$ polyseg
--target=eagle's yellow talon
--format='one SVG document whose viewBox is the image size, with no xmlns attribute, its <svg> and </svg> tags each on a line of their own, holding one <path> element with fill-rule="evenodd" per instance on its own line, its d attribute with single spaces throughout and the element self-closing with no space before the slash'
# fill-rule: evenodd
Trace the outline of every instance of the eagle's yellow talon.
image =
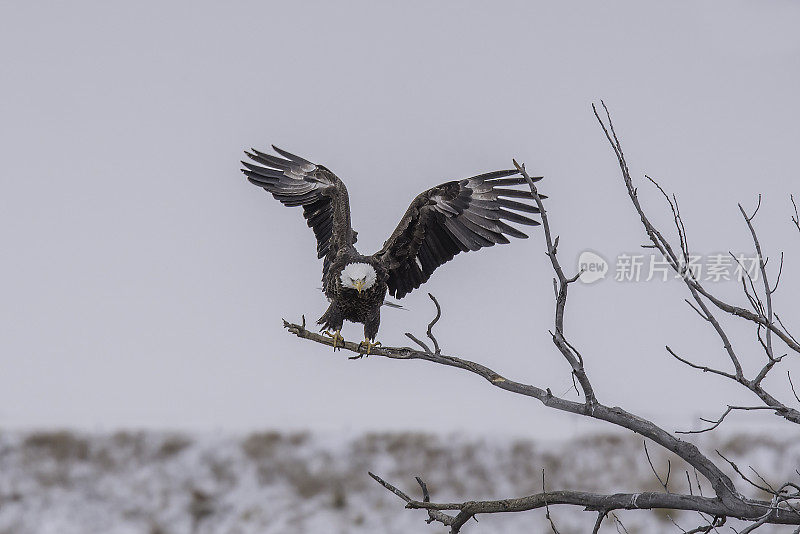
<svg viewBox="0 0 800 534">
<path fill-rule="evenodd" d="M 381 342 L 372 342 L 368 339 L 365 339 L 365 340 L 359 343 L 359 348 L 366 346 L 366 351 L 365 355 L 368 356 L 370 355 L 371 349 L 377 347 L 381 346 Z"/>
<path fill-rule="evenodd" d="M 322 334 L 332 338 L 333 342 L 333 350 L 336 351 L 337 347 L 341 349 L 344 345 L 344 339 L 342 335 L 340 330 L 337 330 L 333 333 L 327 330 L 322 332 Z M 337 344 L 341 341 L 341 345 Z"/>
</svg>

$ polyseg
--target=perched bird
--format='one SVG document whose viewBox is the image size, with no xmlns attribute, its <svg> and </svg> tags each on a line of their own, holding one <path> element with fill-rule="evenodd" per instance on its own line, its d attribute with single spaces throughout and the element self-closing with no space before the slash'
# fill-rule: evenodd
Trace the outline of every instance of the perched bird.
<svg viewBox="0 0 800 534">
<path fill-rule="evenodd" d="M 380 309 L 387 293 L 396 298 L 401 298 L 428 280 L 435 269 L 460 253 L 509 242 L 506 236 L 527 238 L 526 234 L 504 222 L 509 221 L 526 225 L 537 225 L 541 223 L 517 212 L 539 213 L 530 191 L 502 186 L 518 186 L 528 183 L 516 170 L 501 170 L 438 185 L 418 195 L 412 202 L 393 233 L 378 252 L 366 257 L 355 249 L 357 234 L 351 227 L 348 192 L 343 182 L 331 170 L 273 146 L 280 157 L 253 149 L 245 153 L 252 162 L 242 161 L 242 171 L 251 183 L 263 188 L 286 206 L 302 206 L 305 219 L 316 235 L 318 257 L 323 259 L 323 290 L 331 305 L 318 321 L 323 332 L 333 339 L 334 350 L 344 342 L 341 332 L 344 320 L 364 324 L 364 339 L 361 343 L 367 354 L 380 343 L 375 341 L 380 321 Z"/>
</svg>

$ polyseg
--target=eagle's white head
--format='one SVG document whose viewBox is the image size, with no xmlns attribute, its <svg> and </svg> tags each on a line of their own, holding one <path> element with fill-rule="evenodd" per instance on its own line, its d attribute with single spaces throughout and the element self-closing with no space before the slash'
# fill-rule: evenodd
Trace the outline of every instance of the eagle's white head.
<svg viewBox="0 0 800 534">
<path fill-rule="evenodd" d="M 364 263 L 351 263 L 346 265 L 341 274 L 340 278 L 343 287 L 355 289 L 360 293 L 364 290 L 371 288 L 377 281 L 377 274 L 375 270 L 370 264 Z"/>
</svg>

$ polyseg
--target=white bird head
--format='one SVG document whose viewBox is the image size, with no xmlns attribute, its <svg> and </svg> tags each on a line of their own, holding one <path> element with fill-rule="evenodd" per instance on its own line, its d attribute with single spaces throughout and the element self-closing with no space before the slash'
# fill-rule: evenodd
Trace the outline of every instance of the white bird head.
<svg viewBox="0 0 800 534">
<path fill-rule="evenodd" d="M 341 274 L 340 278 L 343 287 L 355 289 L 360 293 L 364 290 L 371 288 L 377 281 L 377 274 L 375 270 L 370 264 L 364 263 L 351 263 L 346 265 Z"/>
</svg>

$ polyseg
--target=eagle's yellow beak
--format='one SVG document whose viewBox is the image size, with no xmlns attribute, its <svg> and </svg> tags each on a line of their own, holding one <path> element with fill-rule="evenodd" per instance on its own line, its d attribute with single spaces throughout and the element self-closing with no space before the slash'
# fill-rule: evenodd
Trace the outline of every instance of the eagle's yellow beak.
<svg viewBox="0 0 800 534">
<path fill-rule="evenodd" d="M 359 294 L 359 296 L 362 292 L 364 281 L 362 280 L 355 280 L 353 283 Z"/>
</svg>

